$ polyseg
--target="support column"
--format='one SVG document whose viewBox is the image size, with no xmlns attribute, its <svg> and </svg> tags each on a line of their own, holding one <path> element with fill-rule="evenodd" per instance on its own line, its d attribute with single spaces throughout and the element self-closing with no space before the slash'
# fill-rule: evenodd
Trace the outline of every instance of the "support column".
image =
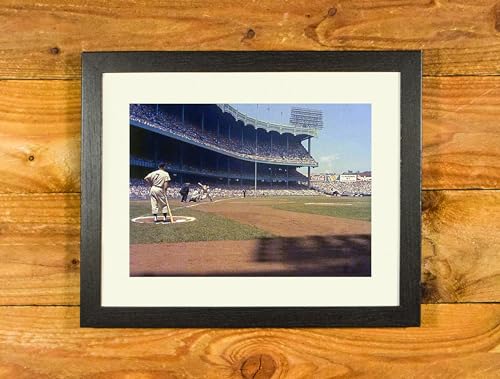
<svg viewBox="0 0 500 379">
<path fill-rule="evenodd" d="M 257 161 L 255 161 L 255 165 L 254 178 L 254 197 L 258 196 L 257 195 L 257 191 L 256 193 L 257 189 Z"/>
<path fill-rule="evenodd" d="M 220 136 L 220 122 L 218 118 L 217 120 L 217 138 L 221 137 Z"/>
<path fill-rule="evenodd" d="M 288 167 L 284 170 L 286 170 L 287 176 L 286 185 L 288 190 L 289 184 L 289 169 Z"/>
<path fill-rule="evenodd" d="M 183 169 L 183 165 L 184 151 L 184 144 L 181 144 L 180 153 L 180 166 L 181 170 Z"/>
<path fill-rule="evenodd" d="M 204 132 L 204 125 L 205 121 L 204 112 L 202 111 L 201 125 L 202 131 L 202 135 Z"/>
<path fill-rule="evenodd" d="M 286 138 L 286 151 L 288 155 L 289 143 L 289 136 L 287 133 Z"/>
<path fill-rule="evenodd" d="M 182 108 L 182 113 L 181 117 L 183 125 L 185 122 L 185 107 L 183 103 Z"/>
<path fill-rule="evenodd" d="M 311 168 L 312 167 L 308 166 L 308 188 L 311 188 L 310 182 L 311 174 Z M 308 152 L 310 156 L 311 154 L 311 137 L 309 137 L 308 140 Z"/>
<path fill-rule="evenodd" d="M 230 185 L 230 177 L 229 179 L 230 171 L 230 162 L 228 157 L 227 159 L 227 184 Z"/>
</svg>

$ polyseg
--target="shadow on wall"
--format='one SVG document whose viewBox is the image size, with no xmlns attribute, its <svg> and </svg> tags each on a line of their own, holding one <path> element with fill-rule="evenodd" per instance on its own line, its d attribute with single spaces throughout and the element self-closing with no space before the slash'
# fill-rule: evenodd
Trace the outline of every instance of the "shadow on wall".
<svg viewBox="0 0 500 379">
<path fill-rule="evenodd" d="M 260 240 L 255 253 L 255 261 L 263 263 L 281 263 L 286 265 L 286 270 L 272 273 L 267 272 L 262 274 L 269 276 L 371 276 L 371 235 L 345 235 L 343 236 L 318 236 L 265 238 Z"/>
</svg>

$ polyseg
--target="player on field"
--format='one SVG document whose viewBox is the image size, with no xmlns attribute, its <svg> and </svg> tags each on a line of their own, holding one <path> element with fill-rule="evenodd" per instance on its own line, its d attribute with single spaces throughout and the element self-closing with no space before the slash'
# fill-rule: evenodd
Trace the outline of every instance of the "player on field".
<svg viewBox="0 0 500 379">
<path fill-rule="evenodd" d="M 199 182 L 198 184 L 201 188 L 201 200 L 206 199 L 204 198 L 208 197 L 212 203 L 213 200 L 210 194 L 209 189 L 210 187 L 207 185 L 203 185 L 203 184 Z"/>
<path fill-rule="evenodd" d="M 165 170 L 165 163 L 160 163 L 157 170 L 152 172 L 147 175 L 144 179 L 150 187 L 150 196 L 152 212 L 154 216 L 154 222 L 158 222 L 158 213 L 160 209 L 162 211 L 164 218 L 165 223 L 167 219 L 167 210 L 169 214 L 170 212 L 166 196 L 166 192 L 169 184 L 170 178 L 169 174 Z M 170 213 L 171 222 L 172 221 L 172 217 Z"/>
<path fill-rule="evenodd" d="M 184 183 L 179 192 L 181 194 L 182 198 L 181 197 L 181 202 L 187 202 L 188 195 L 190 190 L 190 183 Z"/>
<path fill-rule="evenodd" d="M 189 197 L 189 202 L 198 202 L 198 200 L 201 200 L 201 192 L 196 189 L 194 189 L 191 194 L 190 199 Z"/>
</svg>

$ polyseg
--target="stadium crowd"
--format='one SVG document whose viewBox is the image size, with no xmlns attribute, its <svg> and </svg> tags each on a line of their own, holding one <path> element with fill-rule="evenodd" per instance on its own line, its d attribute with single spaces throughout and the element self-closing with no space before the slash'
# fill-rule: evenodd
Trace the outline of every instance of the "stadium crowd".
<svg viewBox="0 0 500 379">
<path fill-rule="evenodd" d="M 330 195 L 359 196 L 364 195 L 371 196 L 371 181 L 357 181 L 349 182 L 333 181 L 331 182 L 311 182 L 311 187 L 323 193 Z"/>
<path fill-rule="evenodd" d="M 316 190 L 298 185 L 287 188 L 283 186 L 272 186 L 258 187 L 256 195 L 260 197 L 271 196 L 311 196 L 322 195 Z M 253 186 L 237 186 L 218 185 L 214 186 L 210 186 L 209 192 L 212 198 L 228 198 L 241 197 L 245 196 L 250 197 L 255 196 L 255 191 Z M 150 187 L 141 179 L 130 179 L 130 187 L 129 196 L 131 200 L 144 200 L 150 198 L 149 193 Z M 167 190 L 167 197 L 175 199 L 181 198 L 180 191 L 182 185 L 175 183 L 171 183 Z M 199 191 L 200 187 L 196 184 L 190 184 L 190 196 L 196 191 Z"/>
<path fill-rule="evenodd" d="M 180 166 L 179 164 L 164 162 L 167 170 L 172 170 L 175 172 L 179 172 L 197 174 L 206 174 L 214 176 L 225 177 L 227 176 L 228 172 L 227 170 L 219 170 L 219 171 L 187 165 Z M 287 178 L 286 171 L 273 170 L 272 174 L 259 172 L 258 177 L 267 179 L 271 178 L 274 180 L 287 181 L 285 180 L 294 181 L 304 181 L 308 179 L 305 176 L 298 172 L 290 169 L 288 177 Z M 153 160 L 135 156 L 131 156 L 130 160 L 132 164 L 143 167 L 156 168 L 160 162 L 157 162 Z M 254 170 L 242 173 L 237 170 L 230 171 L 228 173 L 234 177 L 241 177 L 242 175 L 247 179 L 253 179 L 254 175 Z"/>
<path fill-rule="evenodd" d="M 301 165 L 316 164 L 314 160 L 300 142 L 293 140 L 286 146 L 279 144 L 271 144 L 270 141 L 259 141 L 258 146 L 241 138 L 235 139 L 206 130 L 202 131 L 200 127 L 188 122 L 183 122 L 174 116 L 157 109 L 152 105 L 132 104 L 130 108 L 130 119 L 147 125 L 154 128 L 174 134 L 197 143 L 213 148 L 238 155 L 244 158 L 277 162 L 295 163 Z"/>
</svg>

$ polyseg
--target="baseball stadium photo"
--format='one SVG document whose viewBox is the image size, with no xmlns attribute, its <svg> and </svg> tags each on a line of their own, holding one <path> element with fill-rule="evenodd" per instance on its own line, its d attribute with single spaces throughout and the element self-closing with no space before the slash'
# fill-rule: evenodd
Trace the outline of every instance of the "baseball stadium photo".
<svg viewBox="0 0 500 379">
<path fill-rule="evenodd" d="M 130 214 L 130 276 L 312 276 L 371 277 L 371 107 L 367 104 L 130 104 L 130 178 L 129 182 Z"/>
</svg>

